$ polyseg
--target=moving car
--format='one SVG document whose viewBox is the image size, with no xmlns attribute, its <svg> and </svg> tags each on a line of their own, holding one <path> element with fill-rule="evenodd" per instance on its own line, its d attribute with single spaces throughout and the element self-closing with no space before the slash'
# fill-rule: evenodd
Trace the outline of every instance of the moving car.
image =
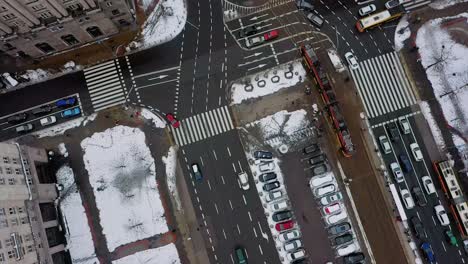
<svg viewBox="0 0 468 264">
<path fill-rule="evenodd" d="M 332 203 L 342 200 L 343 196 L 342 196 L 341 192 L 336 192 L 336 193 L 322 197 L 320 200 L 320 202 L 322 206 L 326 206 Z"/>
<path fill-rule="evenodd" d="M 43 106 L 32 110 L 32 114 L 35 115 L 43 115 L 43 114 L 51 112 L 53 108 L 51 108 L 53 107 L 49 105 L 45 105 Z"/>
<path fill-rule="evenodd" d="M 284 210 L 286 211 L 282 211 L 274 213 L 272 216 L 273 221 L 278 222 L 280 222 L 291 219 L 293 216 L 292 212 L 288 210 Z"/>
<path fill-rule="evenodd" d="M 348 232 L 350 229 L 351 231 L 351 225 L 348 223 L 347 222 L 339 224 L 329 227 L 328 230 L 329 235 L 333 236 L 335 235 L 339 235 Z"/>
<path fill-rule="evenodd" d="M 307 18 L 311 23 L 315 25 L 319 28 L 323 25 L 324 21 L 323 19 L 311 12 L 307 14 Z"/>
<path fill-rule="evenodd" d="M 56 102 L 56 106 L 59 107 L 66 107 L 75 105 L 76 101 L 76 98 L 74 97 L 70 97 L 68 98 L 61 99 L 57 101 Z"/>
<path fill-rule="evenodd" d="M 198 181 L 202 180 L 203 176 L 201 172 L 198 164 L 197 163 L 193 163 L 191 166 L 192 172 L 196 180 Z"/>
<path fill-rule="evenodd" d="M 340 256 L 345 256 L 350 254 L 353 253 L 358 250 L 358 248 L 355 243 L 353 243 L 351 244 L 345 245 L 337 248 L 337 255 Z"/>
<path fill-rule="evenodd" d="M 293 228 L 294 226 L 294 222 L 291 220 L 286 221 L 281 223 L 278 223 L 275 225 L 275 229 L 280 232 L 288 230 Z"/>
<path fill-rule="evenodd" d="M 442 226 L 447 226 L 450 224 L 448 216 L 444 209 L 442 205 L 438 205 L 434 207 L 435 213 L 439 221 Z"/>
<path fill-rule="evenodd" d="M 415 161 L 419 161 L 423 160 L 423 156 L 421 151 L 417 143 L 412 143 L 411 145 L 410 143 L 410 148 L 412 153 L 415 160 Z"/>
<path fill-rule="evenodd" d="M 410 161 L 408 157 L 404 154 L 401 154 L 397 157 L 399 157 L 399 161 L 401 162 L 403 171 L 407 173 L 411 173 L 412 171 L 412 166 Z"/>
<path fill-rule="evenodd" d="M 328 184 L 330 185 L 325 185 L 325 186 L 314 189 L 314 192 L 313 190 L 315 197 L 317 197 L 318 198 L 332 193 L 336 191 L 336 186 L 333 184 Z"/>
<path fill-rule="evenodd" d="M 237 264 L 247 264 L 247 259 L 246 255 L 245 250 L 243 247 L 238 247 L 235 249 L 235 253 L 234 255 L 236 256 Z"/>
<path fill-rule="evenodd" d="M 423 176 L 421 179 L 424 187 L 427 194 L 432 194 L 436 192 L 434 185 L 431 178 L 428 176 Z"/>
<path fill-rule="evenodd" d="M 297 230 L 292 230 L 281 234 L 278 236 L 280 241 L 283 242 L 284 242 L 295 239 L 299 238 L 301 235 L 299 231 L 299 230 L 295 229 Z"/>
<path fill-rule="evenodd" d="M 304 154 L 314 154 L 319 151 L 320 151 L 320 148 L 318 144 L 313 144 L 308 146 L 303 149 Z"/>
<path fill-rule="evenodd" d="M 353 70 L 355 70 L 359 68 L 359 65 L 356 58 L 353 54 L 352 52 L 346 52 L 344 56 L 348 63 L 349 67 Z"/>
<path fill-rule="evenodd" d="M 336 224 L 346 219 L 347 218 L 347 214 L 344 210 L 340 212 L 340 213 L 329 216 L 326 219 L 327 224 L 332 225 Z"/>
<path fill-rule="evenodd" d="M 415 217 L 410 218 L 411 225 L 414 232 L 414 235 L 418 238 L 419 238 L 423 237 L 425 233 L 424 228 L 424 227 L 421 221 L 418 217 L 414 216 Z"/>
<path fill-rule="evenodd" d="M 292 261 L 305 258 L 305 251 L 302 249 L 299 250 L 292 253 L 287 254 L 287 259 L 290 261 Z"/>
<path fill-rule="evenodd" d="M 402 189 L 400 192 L 403 202 L 405 205 L 406 209 L 410 209 L 414 208 L 415 205 L 413 199 L 410 194 L 408 190 L 406 189 Z"/>
<path fill-rule="evenodd" d="M 383 154 L 388 154 L 392 152 L 391 146 L 389 142 L 387 137 L 385 135 L 381 135 L 380 137 L 379 135 L 379 142 L 383 152 L 385 153 Z"/>
<path fill-rule="evenodd" d="M 76 108 L 66 110 L 61 113 L 61 117 L 65 118 L 68 117 L 72 117 L 80 114 L 81 112 L 80 108 L 78 107 L 74 107 Z"/>
<path fill-rule="evenodd" d="M 387 2 L 386 1 L 385 6 L 388 10 L 389 9 L 399 6 L 400 4 L 399 0 L 391 0 Z"/>
<path fill-rule="evenodd" d="M 398 183 L 404 182 L 404 176 L 400 168 L 400 167 L 397 162 L 394 162 L 390 164 L 391 171 L 392 171 L 396 181 Z"/>
<path fill-rule="evenodd" d="M 271 152 L 267 151 L 263 151 L 259 150 L 260 151 L 255 151 L 254 154 L 254 158 L 257 159 L 272 159 L 273 156 Z"/>
<path fill-rule="evenodd" d="M 313 157 L 309 159 L 309 163 L 312 165 L 316 165 L 324 162 L 328 159 L 327 158 L 325 154 L 320 154 L 318 155 Z"/>
<path fill-rule="evenodd" d="M 403 134 L 409 134 L 411 132 L 411 128 L 408 119 L 405 117 L 400 117 L 399 119 L 398 117 L 399 126 Z"/>
<path fill-rule="evenodd" d="M 24 124 L 26 125 L 21 125 L 17 127 L 16 128 L 16 132 L 19 133 L 25 133 L 32 130 L 35 127 L 31 124 Z"/>
<path fill-rule="evenodd" d="M 270 161 L 266 162 L 261 162 L 259 166 L 258 166 L 260 171 L 263 172 L 271 171 L 275 169 L 275 165 L 274 162 Z"/>
<path fill-rule="evenodd" d="M 283 194 L 281 190 L 276 190 L 278 191 L 271 192 L 266 195 L 265 199 L 267 202 L 271 202 L 275 200 L 279 199 L 284 196 L 283 195 Z"/>
<path fill-rule="evenodd" d="M 244 37 L 253 35 L 257 33 L 258 31 L 258 30 L 256 25 L 250 25 L 252 26 L 247 26 L 239 31 L 239 38 L 244 38 Z"/>
<path fill-rule="evenodd" d="M 447 230 L 443 233 L 445 234 L 445 239 L 446 237 L 447 242 L 454 246 L 458 247 L 458 243 L 456 238 L 451 230 Z"/>
<path fill-rule="evenodd" d="M 283 200 L 281 201 L 280 201 L 276 203 L 270 205 L 270 209 L 273 211 L 278 211 L 283 210 L 288 208 L 288 204 L 287 200 Z"/>
<path fill-rule="evenodd" d="M 53 124 L 56 122 L 56 117 L 54 116 L 50 116 L 40 119 L 40 124 L 43 126 L 45 126 Z"/>
<path fill-rule="evenodd" d="M 424 196 L 420 187 L 416 186 L 417 187 L 413 187 L 412 191 L 415 198 L 416 202 L 419 206 L 424 206 L 428 203 L 427 202 Z"/>
<path fill-rule="evenodd" d="M 363 263 L 364 259 L 365 261 L 365 256 L 364 254 L 359 252 L 360 253 L 353 253 L 348 255 L 343 258 L 343 263 L 346 264 L 354 264 Z"/>
<path fill-rule="evenodd" d="M 292 240 L 284 244 L 283 249 L 288 252 L 296 250 L 302 247 L 302 243 L 301 240 L 297 239 L 293 240 Z"/>
<path fill-rule="evenodd" d="M 316 188 L 328 183 L 332 183 L 334 179 L 334 177 L 332 173 L 329 173 L 322 176 L 313 176 L 309 182 L 310 187 L 312 188 Z"/>
<path fill-rule="evenodd" d="M 334 238 L 334 244 L 338 246 L 341 245 L 348 243 L 354 240 L 353 235 L 349 234 L 345 234 Z"/>
<path fill-rule="evenodd" d="M 262 188 L 263 188 L 263 190 L 268 192 L 279 188 L 280 186 L 280 185 L 279 181 L 274 181 L 272 182 L 271 182 L 264 184 Z"/>
<path fill-rule="evenodd" d="M 327 206 L 326 205 L 323 209 L 322 207 L 323 212 L 327 215 L 331 215 L 339 213 L 341 210 L 341 204 L 338 202 L 337 202 Z"/>
<path fill-rule="evenodd" d="M 260 183 L 261 182 L 267 182 L 273 180 L 277 178 L 277 174 L 273 172 L 267 172 L 269 173 L 264 173 L 259 176 Z"/>
<path fill-rule="evenodd" d="M 297 0 L 296 3 L 297 8 L 300 9 L 305 10 L 310 12 L 311 11 L 314 9 L 314 6 L 309 2 L 305 0 Z"/>
<path fill-rule="evenodd" d="M 27 114 L 25 113 L 21 113 L 19 114 L 18 114 L 11 116 L 7 119 L 7 122 L 11 124 L 16 124 L 21 122 L 27 119 Z"/>
<path fill-rule="evenodd" d="M 362 16 L 366 16 L 376 11 L 376 6 L 374 4 L 370 4 L 370 5 L 365 6 L 359 9 L 359 15 Z"/>
<path fill-rule="evenodd" d="M 397 128 L 395 124 L 396 123 L 391 122 L 391 123 L 385 125 L 385 127 L 387 131 L 390 136 L 390 140 L 394 142 L 400 141 L 399 140 L 399 133 Z"/>
<path fill-rule="evenodd" d="M 248 174 L 245 172 L 240 172 L 238 175 L 239 182 L 241 186 L 242 189 L 244 190 L 248 190 L 250 186 L 249 187 L 248 178 Z"/>
<path fill-rule="evenodd" d="M 429 243 L 425 242 L 421 244 L 421 249 L 426 260 L 431 264 L 435 263 L 436 260 L 435 259 L 434 253 Z"/>
<path fill-rule="evenodd" d="M 172 113 L 167 113 L 166 116 L 165 115 L 167 121 L 172 127 L 177 128 L 180 126 L 180 122 L 176 119 Z"/>
</svg>

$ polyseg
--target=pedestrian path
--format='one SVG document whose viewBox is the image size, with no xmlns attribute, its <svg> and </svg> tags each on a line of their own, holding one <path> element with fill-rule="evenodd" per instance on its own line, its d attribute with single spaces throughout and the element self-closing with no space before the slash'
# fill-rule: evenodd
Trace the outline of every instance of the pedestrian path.
<svg viewBox="0 0 468 264">
<path fill-rule="evenodd" d="M 117 105 L 124 103 L 126 95 L 124 87 L 125 86 L 123 80 L 120 67 L 118 60 L 113 60 L 97 65 L 93 66 L 84 70 L 85 79 L 91 99 L 92 104 L 95 112 Z"/>
<path fill-rule="evenodd" d="M 220 134 L 235 129 L 229 111 L 228 106 L 224 106 L 219 108 L 215 109 L 180 120 L 180 126 L 176 128 L 171 127 L 171 131 L 175 140 L 177 145 L 182 146 L 188 145 Z"/>
<path fill-rule="evenodd" d="M 410 1 L 406 1 L 402 4 L 404 8 L 404 9 L 408 11 L 413 9 L 422 7 L 427 5 L 431 3 L 433 1 L 429 0 L 408 0 Z"/>
<path fill-rule="evenodd" d="M 224 12 L 225 17 L 228 21 L 236 18 L 263 11 L 267 10 L 271 8 L 291 2 L 293 2 L 293 0 L 271 0 L 264 4 L 259 6 L 255 6 L 251 7 L 239 5 L 231 2 L 228 0 L 224 0 L 222 1 Z"/>
<path fill-rule="evenodd" d="M 351 74 L 357 86 L 359 95 L 363 101 L 366 112 L 369 118 L 374 118 L 416 104 L 416 98 L 410 86 L 398 56 L 396 52 L 392 52 L 360 62 L 358 70 L 351 70 Z"/>
</svg>

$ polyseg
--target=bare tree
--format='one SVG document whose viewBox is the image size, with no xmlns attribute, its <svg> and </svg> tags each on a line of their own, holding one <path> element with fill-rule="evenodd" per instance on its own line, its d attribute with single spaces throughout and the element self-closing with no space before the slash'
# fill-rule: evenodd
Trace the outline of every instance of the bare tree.
<svg viewBox="0 0 468 264">
<path fill-rule="evenodd" d="M 453 43 L 452 45 L 448 47 L 443 44 L 440 49 L 434 49 L 434 51 L 432 54 L 432 58 L 434 62 L 426 67 L 425 69 L 426 71 L 431 68 L 435 66 L 438 66 L 435 68 L 439 71 L 442 70 L 445 65 L 450 61 L 454 59 L 453 55 L 451 51 L 452 51 Z"/>
</svg>

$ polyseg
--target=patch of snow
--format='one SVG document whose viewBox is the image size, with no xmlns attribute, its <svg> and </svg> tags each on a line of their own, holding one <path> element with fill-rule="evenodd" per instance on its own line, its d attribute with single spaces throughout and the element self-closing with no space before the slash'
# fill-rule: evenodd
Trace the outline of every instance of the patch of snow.
<svg viewBox="0 0 468 264">
<path fill-rule="evenodd" d="M 68 152 L 66 148 L 64 143 L 60 143 L 58 146 L 59 153 L 63 156 L 66 157 L 68 157 Z"/>
<path fill-rule="evenodd" d="M 123 126 L 117 126 L 100 133 L 96 133 L 80 142 L 84 153 L 83 157 L 86 169 L 88 171 L 90 184 L 93 188 L 101 223 L 107 242 L 109 250 L 114 251 L 118 246 L 167 232 L 168 228 L 165 217 L 165 212 L 161 202 L 156 180 L 154 160 L 148 147 L 145 142 L 145 135 L 140 129 Z"/>
<path fill-rule="evenodd" d="M 153 123 L 155 127 L 160 128 L 165 128 L 166 124 L 166 122 L 160 118 L 160 117 L 153 113 L 149 110 L 145 108 L 142 108 L 141 111 L 141 116 L 145 118 L 145 119 L 152 120 Z"/>
<path fill-rule="evenodd" d="M 177 155 L 177 151 L 175 147 L 171 146 L 169 149 L 167 156 L 162 156 L 162 160 L 165 164 L 166 168 L 167 186 L 175 201 L 178 212 L 179 211 L 183 210 L 182 209 L 181 203 L 178 191 L 177 190 L 176 181 L 176 177 Z"/>
<path fill-rule="evenodd" d="M 96 118 L 98 113 L 94 113 L 90 115 L 85 117 L 84 121 L 83 119 L 83 124 L 81 125 L 85 126 L 89 123 L 94 121 Z"/>
<path fill-rule="evenodd" d="M 63 135 L 67 130 L 77 127 L 81 126 L 84 121 L 87 117 L 81 117 L 53 126 L 38 131 L 31 134 L 39 138 L 47 137 L 51 137 L 59 135 Z"/>
<path fill-rule="evenodd" d="M 451 6 L 456 4 L 461 3 L 467 2 L 467 0 L 437 0 L 439 1 L 435 1 L 428 5 L 431 7 L 431 8 L 441 10 L 439 9 L 444 9 Z"/>
<path fill-rule="evenodd" d="M 51 75 L 51 73 L 42 69 L 38 68 L 39 69 L 31 70 L 26 70 L 26 73 L 25 73 L 20 76 L 28 80 L 33 83 L 41 81 L 47 79 L 49 79 Z"/>
<path fill-rule="evenodd" d="M 396 28 L 394 37 L 395 39 L 395 49 L 396 51 L 400 51 L 403 47 L 404 45 L 404 41 L 411 37 L 411 32 L 409 26 L 408 17 L 409 16 L 405 15 L 400 20 Z"/>
<path fill-rule="evenodd" d="M 274 68 L 248 76 L 242 80 L 235 83 L 231 86 L 231 105 L 239 104 L 245 100 L 259 97 L 274 93 L 282 89 L 290 87 L 304 81 L 306 77 L 306 72 L 300 60 L 293 61 L 295 62 L 280 65 Z M 291 79 L 285 78 L 286 73 L 290 72 L 290 64 L 292 67 L 292 71 L 294 74 Z M 273 76 L 279 76 L 279 81 L 275 83 L 271 80 Z M 258 83 L 262 81 L 266 83 L 266 87 L 259 87 Z M 245 87 L 250 85 L 249 89 Z M 253 91 L 247 91 L 251 88 Z M 258 77 L 258 81 L 254 79 Z"/>
<path fill-rule="evenodd" d="M 430 110 L 428 103 L 424 101 L 423 101 L 419 103 L 421 111 L 425 118 L 429 126 L 434 139 L 439 150 L 442 151 L 446 149 L 446 146 L 441 132 Z"/>
<path fill-rule="evenodd" d="M 174 264 L 179 264 L 181 263 L 177 249 L 175 245 L 172 243 L 161 247 L 144 250 L 128 256 L 122 258 L 111 262 L 113 264 L 132 264 L 143 263 Z"/>
<path fill-rule="evenodd" d="M 66 248 L 69 252 L 73 263 L 78 264 L 98 264 L 99 260 L 97 259 L 90 229 L 88 225 L 87 215 L 83 206 L 80 194 L 76 187 L 73 171 L 69 166 L 65 165 L 56 172 L 57 179 L 57 183 L 62 185 L 63 187 L 59 194 L 60 206 L 65 226 L 67 244 Z"/>
</svg>

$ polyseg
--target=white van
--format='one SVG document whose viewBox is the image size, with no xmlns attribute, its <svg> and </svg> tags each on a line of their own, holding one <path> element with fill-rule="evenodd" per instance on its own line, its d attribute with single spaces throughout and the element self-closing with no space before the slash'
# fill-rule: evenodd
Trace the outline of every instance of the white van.
<svg viewBox="0 0 468 264">
<path fill-rule="evenodd" d="M 331 183 L 334 179 L 333 173 L 330 172 L 322 176 L 318 176 L 312 177 L 309 183 L 311 188 L 315 188 L 323 185 L 329 183 Z"/>
<path fill-rule="evenodd" d="M 332 225 L 333 225 L 346 219 L 347 218 L 347 214 L 345 210 L 342 210 L 340 213 L 332 215 L 326 218 L 326 220 L 327 224 Z"/>
<path fill-rule="evenodd" d="M 358 250 L 358 248 L 355 243 L 353 243 L 348 245 L 347 245 L 337 248 L 337 253 L 340 257 L 348 255 L 352 253 L 353 253 Z"/>
</svg>

